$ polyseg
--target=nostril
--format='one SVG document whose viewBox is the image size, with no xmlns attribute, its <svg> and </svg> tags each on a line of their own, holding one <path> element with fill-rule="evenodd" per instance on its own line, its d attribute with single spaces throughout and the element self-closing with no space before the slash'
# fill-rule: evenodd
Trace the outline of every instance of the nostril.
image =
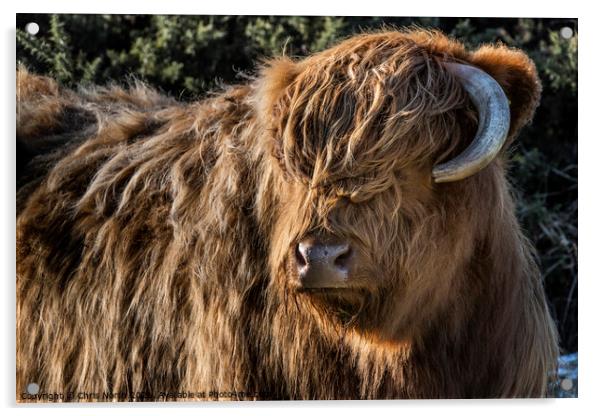
<svg viewBox="0 0 602 416">
<path fill-rule="evenodd" d="M 333 263 L 338 267 L 342 269 L 348 269 L 350 260 L 352 256 L 352 251 L 350 246 L 347 246 L 336 258 Z"/>
<path fill-rule="evenodd" d="M 307 265 L 307 261 L 306 259 L 302 253 L 300 248 L 301 244 L 298 244 L 295 249 L 295 255 L 297 266 L 301 268 Z"/>
</svg>

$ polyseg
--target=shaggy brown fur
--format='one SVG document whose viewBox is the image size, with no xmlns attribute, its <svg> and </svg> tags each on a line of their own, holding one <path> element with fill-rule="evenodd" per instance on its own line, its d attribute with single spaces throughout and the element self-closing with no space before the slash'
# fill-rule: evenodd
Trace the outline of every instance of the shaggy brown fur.
<svg viewBox="0 0 602 416">
<path fill-rule="evenodd" d="M 432 165 L 457 155 L 474 137 L 478 117 L 461 85 L 441 65 L 448 60 L 479 66 L 497 79 L 511 102 L 512 122 L 509 143 L 532 116 L 541 92 L 534 65 L 522 52 L 502 46 L 484 46 L 472 53 L 438 32 L 413 30 L 360 35 L 298 62 L 284 57 L 268 61 L 254 81 L 193 104 L 176 103 L 139 84 L 130 89 L 98 88 L 73 92 L 60 89 L 52 80 L 18 72 L 18 139 L 29 164 L 19 179 L 17 235 L 17 400 L 34 400 L 23 393 L 28 382 L 39 382 L 42 393 L 65 393 L 65 400 L 78 400 L 68 393 L 148 393 L 161 400 L 160 392 L 238 392 L 237 398 L 288 399 L 532 397 L 545 395 L 549 377 L 555 373 L 557 338 L 530 245 L 521 234 L 505 172 L 504 154 L 478 174 L 458 182 L 436 185 L 431 178 Z M 361 257 L 358 288 L 341 294 L 296 292 L 288 263 L 291 247 L 308 234 L 341 236 L 351 241 Z M 90 395 L 86 400 L 111 400 Z"/>
</svg>

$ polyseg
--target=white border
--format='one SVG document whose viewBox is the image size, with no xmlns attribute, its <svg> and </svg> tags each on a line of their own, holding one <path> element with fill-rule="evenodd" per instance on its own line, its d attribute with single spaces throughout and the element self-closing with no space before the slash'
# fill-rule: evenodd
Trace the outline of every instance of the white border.
<svg viewBox="0 0 602 416">
<path fill-rule="evenodd" d="M 591 2 L 586 7 L 583 3 L 551 0 L 532 2 L 521 0 L 506 0 L 502 2 L 473 2 L 462 0 L 436 0 L 407 2 L 374 0 L 359 2 L 343 1 L 305 0 L 292 2 L 255 0 L 251 1 L 220 0 L 213 2 L 186 0 L 153 1 L 145 0 L 105 0 L 101 2 L 74 0 L 35 0 L 19 1 L 3 0 L 0 16 L 3 25 L 2 86 L 1 114 L 4 131 L 0 165 L 3 202 L 1 221 L 2 248 L 0 262 L 4 268 L 1 305 L 2 327 L 0 391 L 3 405 L 10 413 L 77 414 L 95 414 L 109 412 L 126 416 L 137 410 L 150 415 L 172 412 L 194 413 L 220 411 L 241 411 L 257 414 L 295 414 L 343 412 L 362 415 L 373 409 L 379 412 L 432 414 L 499 415 L 525 411 L 564 415 L 571 413 L 588 414 L 601 407 L 599 401 L 602 371 L 600 364 L 601 349 L 599 300 L 601 293 L 600 251 L 602 231 L 600 225 L 600 156 L 602 152 L 600 127 L 600 99 L 602 95 L 599 72 L 602 67 L 600 48 L 602 19 Z M 69 405 L 14 407 L 14 309 L 15 305 L 14 260 L 14 200 L 15 176 L 14 147 L 15 127 L 14 110 L 15 12 L 44 13 L 138 13 L 169 14 L 266 14 L 299 15 L 430 16 L 541 17 L 579 17 L 579 157 L 580 191 L 579 270 L 581 278 L 579 302 L 580 340 L 579 399 L 482 401 L 297 402 L 272 402 L 229 404 L 218 403 L 157 406 L 152 404 L 91 406 L 87 405 Z"/>
<path fill-rule="evenodd" d="M 126 13 L 174 14 L 252 14 L 301 15 L 390 16 L 435 16 L 442 17 L 449 16 L 526 17 L 578 17 L 577 5 L 553 0 L 540 3 L 521 0 L 506 0 L 497 4 L 462 0 L 447 1 L 443 0 L 433 0 L 426 2 L 395 2 L 379 0 L 367 1 L 325 0 L 308 0 L 289 2 L 270 0 L 256 0 L 252 1 L 236 0 L 223 0 L 212 2 L 196 2 L 185 0 L 154 1 L 136 0 L 107 0 L 97 3 L 85 2 L 78 0 L 55 0 L 50 2 L 42 0 L 28 0 L 17 3 L 15 9 L 20 12 L 53 13 Z"/>
</svg>

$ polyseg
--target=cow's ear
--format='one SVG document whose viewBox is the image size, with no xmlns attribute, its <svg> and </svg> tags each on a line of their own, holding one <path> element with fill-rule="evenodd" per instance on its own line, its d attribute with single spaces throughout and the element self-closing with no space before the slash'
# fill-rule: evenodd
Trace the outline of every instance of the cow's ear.
<svg viewBox="0 0 602 416">
<path fill-rule="evenodd" d="M 281 57 L 267 61 L 264 65 L 257 80 L 257 85 L 255 93 L 260 116 L 271 128 L 276 128 L 275 124 L 285 116 L 284 112 L 286 111 L 288 98 L 287 89 L 292 84 L 299 72 L 298 64 L 286 57 Z"/>
<path fill-rule="evenodd" d="M 485 45 L 470 55 L 472 63 L 490 74 L 501 86 L 505 92 L 510 104 L 511 116 L 511 124 L 508 138 L 509 142 L 514 139 L 521 128 L 531 120 L 539 103 L 541 92 L 541 85 L 534 62 L 523 52 L 500 44 L 498 45 Z"/>
</svg>

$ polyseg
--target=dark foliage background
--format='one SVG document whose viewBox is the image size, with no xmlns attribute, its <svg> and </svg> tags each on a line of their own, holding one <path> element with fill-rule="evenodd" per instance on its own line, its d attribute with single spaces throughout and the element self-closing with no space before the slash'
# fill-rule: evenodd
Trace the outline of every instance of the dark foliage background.
<svg viewBox="0 0 602 416">
<path fill-rule="evenodd" d="M 534 122 L 524 130 L 513 154 L 512 175 L 519 199 L 518 214 L 527 234 L 536 246 L 548 296 L 558 325 L 564 352 L 577 351 L 577 51 L 577 19 L 350 17 L 190 16 L 120 15 L 46 15 L 18 14 L 17 19 L 17 60 L 34 72 L 51 75 L 65 85 L 73 87 L 82 83 L 123 82 L 128 74 L 142 79 L 170 94 L 185 100 L 197 99 L 223 83 L 244 82 L 240 73 L 251 73 L 261 57 L 285 53 L 298 57 L 324 49 L 340 38 L 366 30 L 413 25 L 438 28 L 472 46 L 485 42 L 501 41 L 526 51 L 536 63 L 543 83 L 543 97 Z M 41 30 L 35 37 L 23 31 L 27 22 L 37 22 Z M 572 28 L 572 37 L 561 36 L 561 28 Z"/>
</svg>

